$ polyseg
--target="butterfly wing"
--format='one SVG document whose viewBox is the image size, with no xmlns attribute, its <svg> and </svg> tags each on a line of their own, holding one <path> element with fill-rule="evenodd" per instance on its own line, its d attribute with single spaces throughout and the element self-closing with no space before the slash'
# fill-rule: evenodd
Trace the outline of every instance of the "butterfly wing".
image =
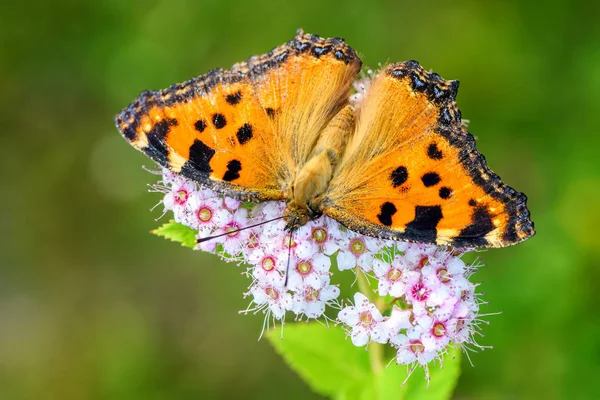
<svg viewBox="0 0 600 400">
<path fill-rule="evenodd" d="M 355 52 L 340 39 L 325 39 L 304 33 L 300 30 L 291 41 L 264 54 L 235 65 L 229 70 L 218 69 L 184 83 L 175 85 L 165 90 L 144 92 L 115 118 L 117 127 L 128 142 L 162 166 L 229 196 L 252 201 L 283 199 L 284 190 L 296 168 L 305 162 L 324 125 L 345 103 L 350 86 L 362 63 Z"/>
<path fill-rule="evenodd" d="M 355 231 L 368 235 L 398 240 L 464 247 L 502 247 L 520 242 L 534 234 L 533 224 L 529 217 L 525 196 L 504 184 L 486 165 L 485 158 L 476 150 L 474 138 L 462 127 L 460 110 L 454 104 L 459 82 L 442 80 L 437 74 L 425 72 L 416 61 L 388 65 L 373 81 L 360 105 L 357 126 L 323 201 L 323 212 Z"/>
</svg>

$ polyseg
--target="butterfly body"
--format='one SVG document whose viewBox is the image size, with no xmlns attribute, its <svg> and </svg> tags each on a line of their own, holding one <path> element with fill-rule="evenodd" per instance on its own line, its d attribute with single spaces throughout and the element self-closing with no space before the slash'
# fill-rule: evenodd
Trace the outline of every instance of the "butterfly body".
<svg viewBox="0 0 600 400">
<path fill-rule="evenodd" d="M 294 39 L 264 55 L 251 57 L 248 61 L 234 65 L 230 70 L 215 70 L 203 76 L 159 92 L 145 92 L 116 118 L 117 126 L 128 142 L 164 167 L 231 197 L 254 202 L 276 200 L 288 202 L 284 217 L 290 230 L 324 214 L 335 219 L 350 229 L 366 235 L 390 239 L 462 247 L 502 247 L 520 242 L 535 234 L 524 195 L 507 186 L 487 167 L 484 157 L 476 150 L 473 137 L 462 127 L 461 115 L 455 102 L 459 82 L 444 80 L 436 74 L 426 72 L 415 60 L 388 65 L 373 78 L 360 103 L 350 103 L 350 88 L 362 65 L 358 55 L 339 38 L 325 39 L 299 31 Z"/>
<path fill-rule="evenodd" d="M 348 137 L 354 128 L 354 109 L 350 106 L 346 106 L 338 113 L 324 129 L 309 159 L 295 177 L 287 192 L 287 206 L 285 217 L 288 228 L 292 229 L 305 224 L 310 220 L 317 218 L 323 214 L 321 207 L 323 199 L 333 175 L 345 149 Z"/>
</svg>

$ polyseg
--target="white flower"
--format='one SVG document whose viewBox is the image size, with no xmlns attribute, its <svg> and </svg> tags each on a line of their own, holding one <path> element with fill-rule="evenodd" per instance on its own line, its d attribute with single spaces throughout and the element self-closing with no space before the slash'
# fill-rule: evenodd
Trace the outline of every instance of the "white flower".
<svg viewBox="0 0 600 400">
<path fill-rule="evenodd" d="M 469 282 L 464 275 L 465 273 L 465 263 L 459 257 L 446 257 L 446 259 L 441 262 L 433 262 L 423 267 L 422 272 L 424 279 L 432 285 L 442 285 L 454 293 L 458 294 L 464 290 L 469 286 Z"/>
<path fill-rule="evenodd" d="M 258 282 L 250 287 L 250 292 L 253 296 L 253 302 L 258 306 L 266 306 L 277 320 L 282 319 L 285 314 L 286 309 L 291 308 L 291 295 L 283 288 L 283 282 L 280 284 L 269 284 L 265 282 Z"/>
<path fill-rule="evenodd" d="M 379 295 L 384 296 L 388 294 L 393 297 L 398 298 L 402 296 L 406 285 L 407 276 L 404 272 L 408 272 L 405 267 L 401 263 L 399 257 L 396 257 L 392 263 L 377 259 L 373 260 L 373 270 L 378 280 L 378 291 Z"/>
<path fill-rule="evenodd" d="M 201 191 L 194 191 L 190 196 L 186 207 L 188 211 L 185 216 L 184 220 L 188 226 L 199 231 L 200 236 L 208 236 L 213 230 L 217 228 L 216 221 L 216 215 L 219 210 L 221 210 L 221 203 L 220 199 L 212 197 L 207 198 Z"/>
<path fill-rule="evenodd" d="M 451 324 L 447 319 L 425 318 L 421 318 L 419 322 L 423 329 L 421 336 L 421 341 L 426 352 L 432 351 L 435 352 L 440 351 L 448 345 L 450 341 L 450 337 L 453 331 L 455 324 Z"/>
<path fill-rule="evenodd" d="M 388 337 L 393 338 L 397 336 L 401 330 L 409 329 L 413 326 L 410 320 L 412 316 L 412 312 L 409 310 L 403 310 L 395 306 L 394 306 L 390 315 L 382 323 Z"/>
<path fill-rule="evenodd" d="M 338 240 L 339 246 L 339 252 L 337 257 L 339 270 L 341 271 L 354 268 L 357 266 L 366 272 L 371 271 L 375 254 L 381 250 L 381 245 L 377 239 L 372 238 L 349 231 Z"/>
<path fill-rule="evenodd" d="M 185 180 L 181 178 L 173 180 L 171 184 L 171 188 L 166 194 L 162 202 L 163 202 L 165 209 L 173 211 L 175 221 L 182 223 L 185 217 L 186 205 L 191 195 L 196 189 L 196 185 L 194 182 Z"/>
<path fill-rule="evenodd" d="M 349 327 L 352 343 L 356 346 L 363 346 L 370 341 L 381 343 L 386 343 L 388 339 L 385 328 L 382 324 L 383 317 L 375 305 L 370 303 L 367 297 L 358 291 L 354 296 L 354 306 L 346 307 L 339 312 L 338 319 Z"/>
<path fill-rule="evenodd" d="M 322 286 L 322 277 L 328 275 L 331 264 L 331 261 L 329 257 L 322 254 L 315 254 L 312 258 L 306 259 L 297 259 L 293 260 L 292 267 L 289 272 L 288 287 L 294 291 L 301 291 L 305 286 L 309 286 L 316 290 Z"/>
<path fill-rule="evenodd" d="M 324 312 L 327 304 L 339 297 L 340 291 L 338 287 L 329 284 L 329 277 L 323 277 L 321 281 L 321 287 L 317 288 L 307 285 L 302 288 L 293 295 L 291 311 L 292 311 L 297 315 L 304 315 L 308 318 L 319 318 Z"/>
<path fill-rule="evenodd" d="M 242 230 L 242 228 L 248 225 L 247 210 L 243 209 L 239 209 L 234 213 L 229 213 L 228 217 L 218 233 L 229 233 L 226 235 L 222 236 L 223 240 L 223 250 L 228 254 L 234 256 L 240 253 L 243 246 L 249 235 L 248 230 Z"/>
<path fill-rule="evenodd" d="M 339 247 L 337 241 L 341 238 L 342 234 L 339 228 L 339 224 L 334 220 L 327 217 L 323 217 L 316 220 L 310 221 L 305 225 L 298 229 L 297 233 L 299 241 L 307 241 L 312 243 L 317 246 L 318 251 L 328 255 L 331 255 L 337 251 Z"/>
<path fill-rule="evenodd" d="M 397 363 L 406 365 L 414 363 L 416 361 L 421 365 L 426 365 L 437 357 L 437 351 L 427 351 L 420 338 L 423 328 L 417 327 L 408 331 L 406 335 L 402 334 L 398 335 L 389 341 L 398 349 L 396 357 Z"/>
<path fill-rule="evenodd" d="M 233 212 L 237 211 L 240 205 L 241 205 L 241 201 L 225 196 L 223 199 L 223 206 L 227 209 Z"/>
<path fill-rule="evenodd" d="M 276 285 L 283 284 L 285 279 L 284 275 L 285 271 L 279 256 L 267 250 L 258 249 L 249 257 L 248 261 L 254 265 L 252 272 L 253 277 L 263 285 Z"/>
</svg>

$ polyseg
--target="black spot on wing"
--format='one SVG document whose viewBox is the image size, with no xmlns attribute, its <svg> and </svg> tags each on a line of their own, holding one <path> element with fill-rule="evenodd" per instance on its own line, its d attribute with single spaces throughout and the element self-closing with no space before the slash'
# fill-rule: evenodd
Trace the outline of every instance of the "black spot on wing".
<svg viewBox="0 0 600 400">
<path fill-rule="evenodd" d="M 225 117 L 224 115 L 219 113 L 215 113 L 212 117 L 212 121 L 216 129 L 221 129 L 226 126 L 227 122 Z"/>
<path fill-rule="evenodd" d="M 421 178 L 421 179 L 425 187 L 429 187 L 437 185 L 441 180 L 441 179 L 437 173 L 433 172 L 431 172 L 424 174 Z"/>
<path fill-rule="evenodd" d="M 178 125 L 178 121 L 175 119 L 165 119 L 156 123 L 146 135 L 148 140 L 148 145 L 141 150 L 154 160 L 165 166 L 168 164 L 168 159 L 169 151 L 167 147 L 166 140 L 171 127 Z"/>
<path fill-rule="evenodd" d="M 123 129 L 122 132 L 124 137 L 131 142 L 132 141 L 137 138 L 137 134 L 135 128 L 131 125 Z"/>
<path fill-rule="evenodd" d="M 231 105 L 237 105 L 242 99 L 242 95 L 241 91 L 237 91 L 236 93 L 230 94 L 226 96 L 226 102 Z"/>
<path fill-rule="evenodd" d="M 408 172 L 406 167 L 404 166 L 399 166 L 391 173 L 390 178 L 392 182 L 393 187 L 395 188 L 405 183 L 408 178 Z"/>
<path fill-rule="evenodd" d="M 206 129 L 206 123 L 204 120 L 200 119 L 195 122 L 194 126 L 197 131 L 201 133 L 202 132 Z"/>
<path fill-rule="evenodd" d="M 450 188 L 443 186 L 445 187 L 440 188 L 439 193 L 440 198 L 444 199 L 448 199 L 450 198 L 452 194 L 452 190 Z"/>
<path fill-rule="evenodd" d="M 428 157 L 431 159 L 437 160 L 441 160 L 443 158 L 443 154 L 441 150 L 438 148 L 436 143 L 432 143 L 428 146 L 427 153 Z"/>
<path fill-rule="evenodd" d="M 241 163 L 239 160 L 233 160 L 229 161 L 227 165 L 227 170 L 223 176 L 223 180 L 228 181 L 232 181 L 239 178 L 240 177 L 239 172 L 242 168 Z"/>
<path fill-rule="evenodd" d="M 246 123 L 241 127 L 239 128 L 236 134 L 237 137 L 240 144 L 243 145 L 247 143 L 253 136 L 253 130 L 251 125 L 247 123 Z"/>
<path fill-rule="evenodd" d="M 405 234 L 408 239 L 425 243 L 435 243 L 437 235 L 437 225 L 443 217 L 442 213 L 441 206 L 437 205 L 438 206 L 415 206 L 415 219 L 406 225 Z"/>
<path fill-rule="evenodd" d="M 265 108 L 266 112 L 269 118 L 273 119 L 276 116 L 277 112 L 278 111 L 272 108 Z"/>
<path fill-rule="evenodd" d="M 210 166 L 210 161 L 216 152 L 200 140 L 196 139 L 190 147 L 188 161 L 184 165 L 181 173 L 185 175 L 184 171 L 196 171 L 191 175 L 196 175 L 197 172 L 208 174 L 212 172 L 212 168 Z"/>
<path fill-rule="evenodd" d="M 473 211 L 471 224 L 464 228 L 460 233 L 453 241 L 454 246 L 459 247 L 471 247 L 484 246 L 488 244 L 488 242 L 485 238 L 486 235 L 495 229 L 491 216 L 487 208 L 483 206 L 479 206 Z"/>
<path fill-rule="evenodd" d="M 383 225 L 387 226 L 391 226 L 392 224 L 392 216 L 397 212 L 397 208 L 396 207 L 393 203 L 389 202 L 386 202 L 381 205 L 381 211 L 379 215 L 377 216 L 379 220 Z"/>
</svg>

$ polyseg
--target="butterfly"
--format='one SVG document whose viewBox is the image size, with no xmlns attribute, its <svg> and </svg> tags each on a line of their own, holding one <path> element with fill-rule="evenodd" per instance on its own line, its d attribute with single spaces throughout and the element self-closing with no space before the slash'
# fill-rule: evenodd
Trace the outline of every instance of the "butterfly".
<svg viewBox="0 0 600 400">
<path fill-rule="evenodd" d="M 443 80 L 438 74 L 425 71 L 416 60 L 389 64 L 376 74 L 358 101 L 351 101 L 351 88 L 363 65 L 357 53 L 340 38 L 325 39 L 299 30 L 293 39 L 263 55 L 253 56 L 228 70 L 214 69 L 204 75 L 159 91 L 146 91 L 115 117 L 117 127 L 129 143 L 165 168 L 225 195 L 247 202 L 286 201 L 284 218 L 288 229 L 292 230 L 324 215 L 331 217 L 352 231 L 377 238 L 459 247 L 502 247 L 519 243 L 535 234 L 525 196 L 506 185 L 487 166 L 484 156 L 477 151 L 474 138 L 464 127 L 456 103 L 458 81 Z"/>
</svg>

